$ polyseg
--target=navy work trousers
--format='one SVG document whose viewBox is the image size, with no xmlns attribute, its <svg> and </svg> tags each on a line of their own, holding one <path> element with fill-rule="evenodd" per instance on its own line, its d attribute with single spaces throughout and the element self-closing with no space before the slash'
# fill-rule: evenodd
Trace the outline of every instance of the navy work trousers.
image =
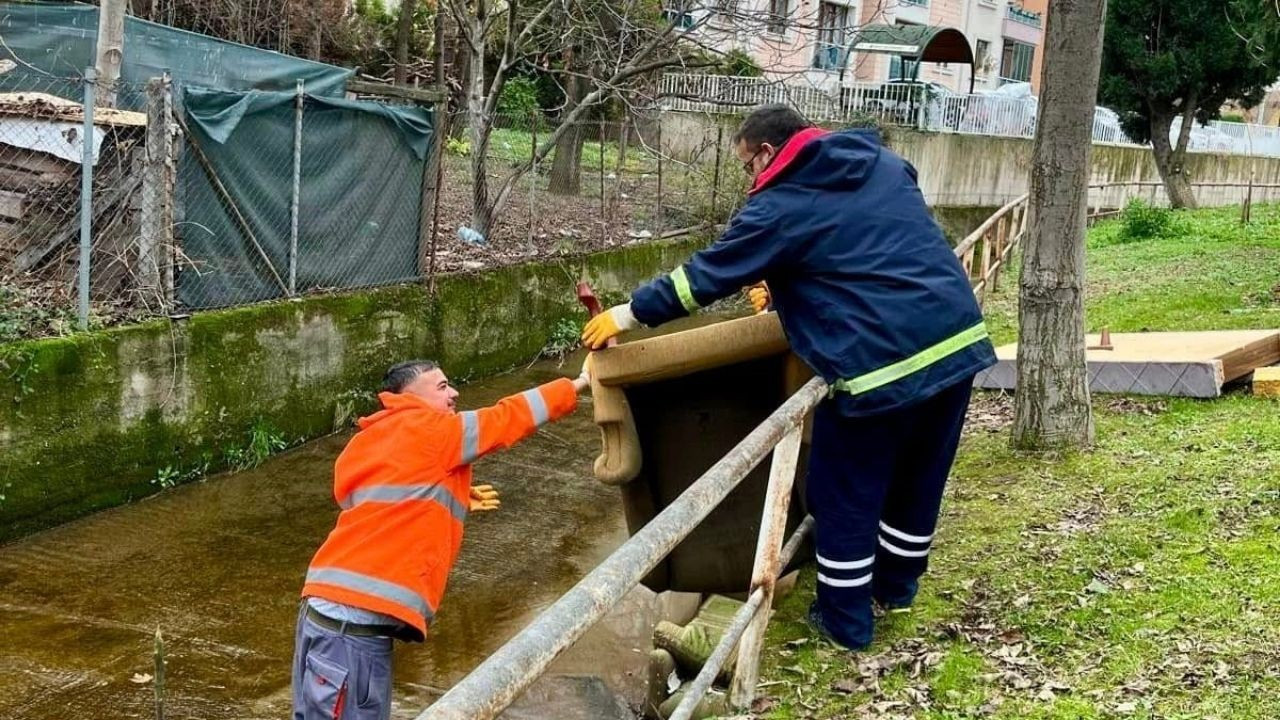
<svg viewBox="0 0 1280 720">
<path fill-rule="evenodd" d="M 824 401 L 815 410 L 806 492 L 809 510 L 814 518 L 818 568 L 816 610 L 826 631 L 842 644 L 855 650 L 870 644 L 873 629 L 872 598 L 888 607 L 909 607 L 917 593 L 919 577 L 925 572 L 945 484 L 954 460 L 971 394 L 971 379 L 967 379 L 921 402 L 903 409 L 862 417 L 841 416 L 832 400 Z"/>
</svg>

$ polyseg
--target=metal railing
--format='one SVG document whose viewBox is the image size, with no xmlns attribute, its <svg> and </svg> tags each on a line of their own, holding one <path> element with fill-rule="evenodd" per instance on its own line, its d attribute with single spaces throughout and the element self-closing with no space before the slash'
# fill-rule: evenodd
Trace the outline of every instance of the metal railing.
<svg viewBox="0 0 1280 720">
<path fill-rule="evenodd" d="M 758 77 L 670 73 L 662 77 L 660 88 L 663 108 L 674 111 L 712 113 L 742 113 L 765 103 L 785 103 L 794 107 L 812 121 L 821 123 L 850 121 L 870 116 L 886 123 L 932 131 L 1033 139 L 1038 115 L 1038 100 L 1033 97 L 1018 97 L 987 94 L 952 94 L 919 82 L 853 82 L 830 88 Z M 1188 147 L 1193 150 L 1225 152 L 1266 157 L 1280 157 L 1280 127 L 1213 120 L 1205 125 L 1194 125 Z M 1106 108 L 1096 107 L 1092 134 L 1093 142 L 1139 146 L 1123 131 L 1116 113 Z M 1171 131 L 1171 140 L 1176 143 L 1182 123 L 1175 118 Z"/>
<path fill-rule="evenodd" d="M 1024 10 L 1011 5 L 1006 7 L 1006 18 L 1012 21 L 1037 28 L 1042 28 L 1042 18 L 1040 14 L 1035 12 Z"/>
<path fill-rule="evenodd" d="M 952 94 L 920 82 L 901 81 L 848 83 L 829 89 L 798 83 L 751 77 L 672 73 L 663 76 L 660 87 L 663 108 L 679 112 L 724 113 L 743 113 L 761 104 L 782 103 L 791 105 L 812 121 L 823 123 L 852 121 L 872 116 L 885 123 L 931 131 L 1004 137 L 1034 138 L 1039 103 L 1035 98 L 980 94 Z M 1093 142 L 1135 145 L 1123 131 L 1114 111 L 1095 107 Z"/>
<path fill-rule="evenodd" d="M 1215 120 L 1203 125 L 1194 122 L 1187 148 L 1194 150 L 1224 152 L 1236 154 L 1272 157 L 1280 157 L 1280 127 L 1255 124 Z M 1173 122 L 1170 133 L 1170 141 L 1176 144 L 1181 134 L 1181 118 L 1177 117 Z"/>
<path fill-rule="evenodd" d="M 969 134 L 1008 137 L 1034 137 L 1036 117 L 1036 104 L 1020 98 L 985 95 L 954 95 L 937 98 L 936 111 L 930 112 L 923 123 L 924 129 Z"/>
<path fill-rule="evenodd" d="M 748 601 L 737 612 L 729 628 L 671 718 L 687 720 L 739 640 L 742 640 L 729 699 L 739 708 L 751 705 L 758 677 L 758 662 L 767 618 L 777 577 L 812 524 L 808 520 L 795 531 L 784 548 L 782 543 L 799 454 L 804 417 L 826 396 L 827 384 L 816 377 L 802 387 L 660 513 L 537 618 L 416 718 L 420 720 L 488 720 L 495 717 L 540 676 L 549 664 L 600 619 L 717 507 L 770 452 L 774 452 Z"/>
</svg>

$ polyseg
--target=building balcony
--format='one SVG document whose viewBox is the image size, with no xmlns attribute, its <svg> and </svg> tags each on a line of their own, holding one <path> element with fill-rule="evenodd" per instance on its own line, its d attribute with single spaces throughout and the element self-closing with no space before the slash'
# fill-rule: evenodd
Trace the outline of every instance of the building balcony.
<svg viewBox="0 0 1280 720">
<path fill-rule="evenodd" d="M 1012 6 L 1007 6 L 1003 27 L 1003 37 L 1036 46 L 1041 45 L 1043 20 L 1040 14 L 1020 9 Z"/>
<path fill-rule="evenodd" d="M 1024 24 L 1040 29 L 1043 23 L 1041 15 L 1035 12 L 1025 10 L 1011 5 L 1006 8 L 1006 18 L 1012 21 Z"/>
<path fill-rule="evenodd" d="M 894 18 L 899 21 L 916 24 L 928 24 L 930 20 L 929 0 L 898 0 L 894 9 Z"/>
</svg>

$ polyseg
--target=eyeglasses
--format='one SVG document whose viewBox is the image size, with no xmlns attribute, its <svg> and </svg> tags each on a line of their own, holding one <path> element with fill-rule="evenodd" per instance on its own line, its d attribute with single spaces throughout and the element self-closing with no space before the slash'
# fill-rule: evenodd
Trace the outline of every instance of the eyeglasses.
<svg viewBox="0 0 1280 720">
<path fill-rule="evenodd" d="M 765 150 L 762 146 L 753 154 L 749 160 L 743 163 L 743 169 L 746 174 L 750 175 L 754 175 L 754 171 L 753 164 L 755 159 Z"/>
</svg>

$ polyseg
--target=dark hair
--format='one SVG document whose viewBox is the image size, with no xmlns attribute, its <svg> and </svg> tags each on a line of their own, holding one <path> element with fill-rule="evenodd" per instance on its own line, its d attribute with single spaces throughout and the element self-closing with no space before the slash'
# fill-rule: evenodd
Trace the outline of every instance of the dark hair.
<svg viewBox="0 0 1280 720">
<path fill-rule="evenodd" d="M 786 104 L 766 104 L 752 111 L 744 120 L 732 139 L 733 146 L 744 141 L 752 150 L 757 149 L 762 143 L 768 143 L 776 148 L 780 148 L 797 133 L 811 126 L 799 112 Z"/>
<path fill-rule="evenodd" d="M 400 393 L 421 374 L 434 370 L 439 367 L 434 361 L 426 360 L 412 360 L 398 363 L 390 367 L 384 375 L 381 388 L 382 392 Z"/>
</svg>

